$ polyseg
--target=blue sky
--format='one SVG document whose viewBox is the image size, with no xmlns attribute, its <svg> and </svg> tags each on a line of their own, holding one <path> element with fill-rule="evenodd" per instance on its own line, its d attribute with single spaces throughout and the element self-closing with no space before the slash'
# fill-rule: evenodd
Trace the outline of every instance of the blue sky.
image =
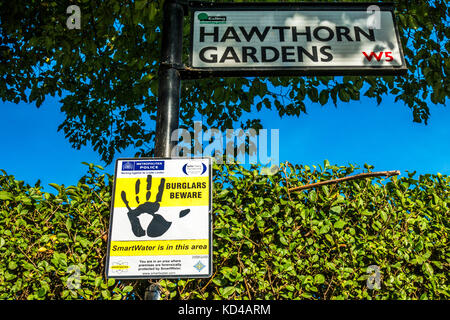
<svg viewBox="0 0 450 320">
<path fill-rule="evenodd" d="M 276 111 L 264 110 L 259 114 L 266 129 L 279 129 L 279 148 L 280 162 L 288 161 L 292 163 L 312 165 L 323 164 L 323 160 L 328 159 L 331 164 L 344 165 L 351 163 L 362 167 L 366 163 L 374 165 L 376 171 L 387 170 L 400 170 L 404 175 L 406 170 L 412 171 L 417 170 L 418 174 L 435 173 L 450 174 L 450 109 L 441 105 L 431 105 L 431 116 L 428 125 L 413 123 L 411 110 L 400 102 L 394 104 L 394 97 L 385 96 L 381 105 L 377 106 L 375 100 L 364 98 L 357 102 L 339 103 L 336 109 L 332 103 L 322 106 L 315 104 L 307 105 L 308 114 L 302 114 L 299 118 L 291 117 L 280 119 Z M 74 185 L 86 171 L 86 166 L 80 163 L 84 161 L 104 166 L 106 171 L 112 174 L 114 170 L 114 164 L 107 166 L 93 150 L 87 147 L 80 150 L 72 149 L 62 132 L 57 132 L 57 127 L 64 119 L 64 115 L 59 111 L 60 105 L 57 98 L 49 97 L 38 110 L 34 104 L 18 103 L 0 103 L 1 114 L 0 127 L 0 168 L 31 185 L 40 179 L 46 191 L 54 191 L 47 183 Z M 116 157 L 134 157 L 134 150 L 127 150 Z"/>
</svg>

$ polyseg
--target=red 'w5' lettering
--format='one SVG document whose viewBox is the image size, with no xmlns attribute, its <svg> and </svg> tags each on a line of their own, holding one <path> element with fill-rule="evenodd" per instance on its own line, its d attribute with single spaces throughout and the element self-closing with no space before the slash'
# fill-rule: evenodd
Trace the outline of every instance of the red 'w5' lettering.
<svg viewBox="0 0 450 320">
<path fill-rule="evenodd" d="M 385 57 L 385 61 L 389 62 L 394 60 L 394 59 L 391 54 L 393 53 L 391 52 L 378 52 L 380 53 L 370 52 L 368 55 L 366 52 L 362 52 L 368 61 L 371 62 L 374 57 L 377 61 L 381 61 L 382 57 L 383 59 L 383 54 Z"/>
</svg>

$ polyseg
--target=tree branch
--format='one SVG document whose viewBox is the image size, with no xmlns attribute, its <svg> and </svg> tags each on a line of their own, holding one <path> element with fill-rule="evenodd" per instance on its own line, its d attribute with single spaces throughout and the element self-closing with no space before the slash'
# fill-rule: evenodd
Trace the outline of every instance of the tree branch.
<svg viewBox="0 0 450 320">
<path fill-rule="evenodd" d="M 381 176 L 385 176 L 388 177 L 397 175 L 401 174 L 399 170 L 393 170 L 395 171 L 391 171 L 371 172 L 358 174 L 341 178 L 314 183 L 301 186 L 288 189 L 288 191 L 298 191 L 302 190 L 330 184 L 335 184 L 346 181 L 364 178 L 369 178 Z"/>
</svg>

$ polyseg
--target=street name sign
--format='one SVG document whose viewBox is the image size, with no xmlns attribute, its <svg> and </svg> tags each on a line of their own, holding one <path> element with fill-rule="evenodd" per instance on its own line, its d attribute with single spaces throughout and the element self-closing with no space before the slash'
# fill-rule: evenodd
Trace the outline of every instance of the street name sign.
<svg viewBox="0 0 450 320">
<path fill-rule="evenodd" d="M 394 17 L 393 6 L 389 4 L 377 3 L 217 3 L 191 2 L 191 36 L 190 67 L 194 70 L 233 76 L 285 75 L 393 75 L 406 73 L 406 68 L 400 40 Z"/>
<path fill-rule="evenodd" d="M 210 277 L 212 273 L 212 218 L 211 213 L 212 185 L 211 158 L 177 158 L 173 159 L 163 158 L 127 158 L 117 160 L 116 163 L 107 252 L 106 273 L 107 278 L 130 279 L 163 278 L 183 278 Z"/>
</svg>

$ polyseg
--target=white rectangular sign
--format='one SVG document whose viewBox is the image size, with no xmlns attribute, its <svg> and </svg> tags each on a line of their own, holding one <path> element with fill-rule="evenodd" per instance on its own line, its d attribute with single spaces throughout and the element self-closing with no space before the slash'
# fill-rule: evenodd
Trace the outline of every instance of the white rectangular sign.
<svg viewBox="0 0 450 320">
<path fill-rule="evenodd" d="M 236 8 L 231 6 L 214 8 L 214 7 L 194 8 L 192 12 L 191 49 L 191 64 L 193 68 L 220 70 L 270 70 L 293 69 L 306 70 L 315 69 L 353 71 L 372 69 L 395 69 L 404 71 L 405 65 L 400 42 L 394 21 L 393 12 L 382 7 L 377 10 L 368 10 L 369 5 L 347 6 L 334 6 L 330 9 L 318 9 L 319 6 L 293 9 L 288 6 L 282 6 L 277 10 L 269 9 L 265 6 L 259 7 L 248 5 L 241 8 L 236 3 Z"/>
<path fill-rule="evenodd" d="M 211 203 L 212 185 L 211 158 L 193 159 L 135 158 L 117 159 L 111 210 L 106 269 L 106 277 L 111 278 L 141 279 L 152 278 L 209 277 L 212 273 L 212 232 Z"/>
</svg>

